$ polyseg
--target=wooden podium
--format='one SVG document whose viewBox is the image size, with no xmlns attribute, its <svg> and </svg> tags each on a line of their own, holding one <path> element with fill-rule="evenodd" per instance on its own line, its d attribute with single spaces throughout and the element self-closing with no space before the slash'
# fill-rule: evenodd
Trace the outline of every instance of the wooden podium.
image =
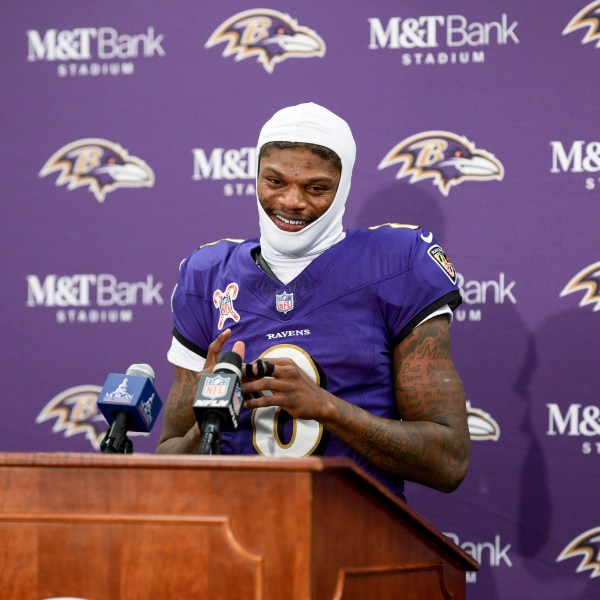
<svg viewBox="0 0 600 600">
<path fill-rule="evenodd" d="M 313 600 L 460 599 L 465 597 L 465 571 L 476 570 L 478 563 L 352 463 L 341 459 L 278 459 L 243 457 L 67 454 L 0 454 L 0 598 L 35 600 L 57 597 L 75 597 L 90 600 L 134 599 L 153 600 L 215 599 L 230 600 Z"/>
</svg>

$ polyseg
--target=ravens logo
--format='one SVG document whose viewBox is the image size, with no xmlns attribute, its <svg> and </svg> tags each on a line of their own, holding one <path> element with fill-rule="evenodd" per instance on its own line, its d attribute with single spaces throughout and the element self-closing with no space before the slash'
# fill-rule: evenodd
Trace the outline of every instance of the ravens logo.
<svg viewBox="0 0 600 600">
<path fill-rule="evenodd" d="M 491 154 L 483 150 L 478 149 L 464 137 L 445 131 L 426 131 L 407 138 L 396 145 L 385 157 L 378 166 L 379 170 L 399 164 L 401 168 L 396 175 L 396 179 L 410 177 L 410 183 L 430 178 L 444 196 L 447 196 L 451 187 L 459 184 L 466 180 L 502 180 L 504 175 L 503 165 Z"/>
<path fill-rule="evenodd" d="M 102 388 L 94 385 L 84 385 L 70 388 L 57 395 L 46 404 L 35 420 L 39 424 L 52 419 L 56 419 L 52 429 L 53 434 L 63 432 L 65 437 L 70 437 L 77 434 L 84 434 L 94 448 L 98 451 L 108 424 L 97 407 L 97 398 Z"/>
<path fill-rule="evenodd" d="M 580 561 L 580 563 L 576 570 L 577 574 L 586 570 L 591 570 L 590 578 L 600 577 L 600 526 L 586 531 L 571 541 L 562 551 L 556 560 L 558 562 L 581 555 L 583 557 Z"/>
<path fill-rule="evenodd" d="M 442 270 L 454 285 L 457 281 L 457 275 L 456 270 L 452 263 L 441 247 L 438 245 L 434 245 L 428 249 L 427 253 Z M 427 238 L 431 239 L 432 234 L 428 234 Z M 422 239 L 425 239 L 425 236 L 421 235 Z"/>
<path fill-rule="evenodd" d="M 576 14 L 565 28 L 562 33 L 564 35 L 571 33 L 580 28 L 586 28 L 588 29 L 581 43 L 584 44 L 596 41 L 596 48 L 600 47 L 600 1 L 596 1 L 589 4 Z"/>
<path fill-rule="evenodd" d="M 292 57 L 300 58 L 321 57 L 325 55 L 325 43 L 314 31 L 300 25 L 288 15 L 274 10 L 258 9 L 238 13 L 220 25 L 213 33 L 205 45 L 206 49 L 221 43 L 228 43 L 222 54 L 223 57 L 235 56 L 235 60 L 239 61 L 255 56 L 268 73 L 272 73 L 276 64 Z"/>
<path fill-rule="evenodd" d="M 469 433 L 472 440 L 481 441 L 490 440 L 497 441 L 500 436 L 500 429 L 498 423 L 486 412 L 472 407 L 469 401 L 467 401 L 467 413 Z"/>
<path fill-rule="evenodd" d="M 104 139 L 94 138 L 88 138 L 75 141 L 60 148 L 45 164 L 39 174 L 41 178 L 58 170 L 59 174 L 55 185 L 67 185 L 68 191 L 83 186 L 87 186 L 100 203 L 104 201 L 107 193 L 121 187 L 152 187 L 154 183 L 154 174 L 151 168 L 141 159 L 131 155 L 120 146 Z"/>
<path fill-rule="evenodd" d="M 580 307 L 590 304 L 595 304 L 593 311 L 600 311 L 600 261 L 585 268 L 574 276 L 560 293 L 560 298 L 575 292 L 584 291 L 584 296 L 579 303 Z"/>
</svg>

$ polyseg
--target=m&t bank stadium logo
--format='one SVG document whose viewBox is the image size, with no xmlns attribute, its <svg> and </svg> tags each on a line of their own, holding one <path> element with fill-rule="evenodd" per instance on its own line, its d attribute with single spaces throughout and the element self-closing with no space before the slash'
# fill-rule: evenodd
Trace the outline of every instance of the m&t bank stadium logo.
<svg viewBox="0 0 600 600">
<path fill-rule="evenodd" d="M 264 9 L 253 9 L 236 14 L 221 24 L 213 33 L 205 45 L 206 49 L 222 43 L 227 43 L 222 55 L 226 57 L 233 56 L 237 62 L 254 56 L 268 73 L 273 73 L 275 65 L 289 58 L 300 58 L 323 57 L 325 53 L 325 43 L 315 31 L 300 25 L 289 15 L 274 10 Z"/>
<path fill-rule="evenodd" d="M 136 307 L 162 306 L 164 302 L 161 293 L 163 284 L 154 280 L 154 275 L 148 274 L 143 281 L 119 281 L 115 275 L 108 273 L 93 274 L 89 273 L 67 275 L 51 274 L 42 275 L 32 274 L 26 275 L 27 289 L 26 307 L 33 309 L 56 309 L 55 317 L 57 323 L 99 324 L 132 322 Z"/>
<path fill-rule="evenodd" d="M 56 183 L 57 186 L 66 185 L 69 191 L 86 185 L 99 203 L 104 202 L 107 194 L 119 188 L 153 187 L 155 179 L 153 171 L 143 160 L 130 154 L 119 145 L 104 139 L 94 138 L 87 138 L 72 142 L 62 147 L 51 156 L 40 171 L 39 176 L 44 177 L 55 172 L 59 173 Z"/>
<path fill-rule="evenodd" d="M 442 14 L 404 17 L 396 16 L 386 19 L 376 17 L 368 18 L 369 28 L 369 50 L 377 51 L 382 49 L 400 51 L 400 62 L 401 66 L 483 64 L 486 59 L 486 49 L 494 47 L 505 47 L 509 45 L 518 45 L 520 41 L 516 32 L 518 22 L 510 19 L 507 13 L 502 13 L 497 20 L 482 22 L 469 20 L 465 15 L 457 14 L 446 15 Z"/>
<path fill-rule="evenodd" d="M 27 50 L 27 60 L 31 63 L 40 61 L 55 64 L 58 77 L 132 76 L 135 70 L 135 60 L 140 58 L 149 59 L 164 57 L 165 52 L 162 46 L 164 34 L 156 34 L 154 27 L 149 26 L 144 33 L 124 34 L 111 27 L 78 27 L 66 30 L 51 29 L 40 31 L 33 29 L 26 31 L 28 45 Z"/>
<path fill-rule="evenodd" d="M 569 143 L 558 140 L 551 140 L 550 144 L 552 151 L 550 172 L 557 175 L 568 174 L 578 178 L 584 176 L 584 184 L 586 190 L 594 190 L 600 188 L 600 178 L 598 175 L 600 168 L 600 141 L 596 140 L 575 140 Z"/>
<path fill-rule="evenodd" d="M 503 180 L 504 167 L 496 157 L 485 150 L 479 149 L 465 137 L 446 131 L 426 131 L 406 138 L 393 147 L 378 165 L 379 170 L 395 166 L 400 167 L 396 174 L 396 179 L 408 177 L 411 184 L 429 178 L 444 196 L 448 196 L 451 188 L 468 180 L 473 181 Z"/>
</svg>

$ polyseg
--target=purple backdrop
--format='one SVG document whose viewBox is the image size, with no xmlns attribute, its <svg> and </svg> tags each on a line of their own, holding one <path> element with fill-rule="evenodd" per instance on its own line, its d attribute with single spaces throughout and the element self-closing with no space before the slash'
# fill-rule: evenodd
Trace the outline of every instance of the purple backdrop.
<svg viewBox="0 0 600 600">
<path fill-rule="evenodd" d="M 0 451 L 95 451 L 106 424 L 95 407 L 95 395 L 109 372 L 123 372 L 131 363 L 149 362 L 157 372 L 156 387 L 165 401 L 172 377 L 166 354 L 172 328 L 169 301 L 180 259 L 198 245 L 224 237 L 245 238 L 258 233 L 253 180 L 254 147 L 260 126 L 278 107 L 310 100 L 323 104 L 349 120 L 358 143 L 358 158 L 345 224 L 418 223 L 434 231 L 457 267 L 465 299 L 452 327 L 454 353 L 468 393 L 473 449 L 471 470 L 461 489 L 448 496 L 414 485 L 408 487 L 409 503 L 482 563 L 480 572 L 468 580 L 469 599 L 598 598 L 600 520 L 597 507 L 600 413 L 597 386 L 600 260 L 600 147 L 598 95 L 598 1 L 526 2 L 377 1 L 337 3 L 280 1 L 269 8 L 232 0 L 210 3 L 176 1 L 23 3 L 5 0 L 0 8 L 3 45 L 0 90 L 2 101 L 2 249 L 4 280 L 0 314 L 5 348 Z M 135 451 L 152 452 L 161 423 L 148 438 L 134 437 Z"/>
</svg>

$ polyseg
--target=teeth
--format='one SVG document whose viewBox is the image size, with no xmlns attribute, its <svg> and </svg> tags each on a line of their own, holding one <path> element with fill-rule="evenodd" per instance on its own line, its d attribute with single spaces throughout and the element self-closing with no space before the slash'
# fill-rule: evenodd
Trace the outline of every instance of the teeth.
<svg viewBox="0 0 600 600">
<path fill-rule="evenodd" d="M 305 221 L 299 220 L 291 220 L 283 217 L 279 215 L 276 215 L 277 218 L 283 222 L 290 225 L 303 225 Z"/>
</svg>

